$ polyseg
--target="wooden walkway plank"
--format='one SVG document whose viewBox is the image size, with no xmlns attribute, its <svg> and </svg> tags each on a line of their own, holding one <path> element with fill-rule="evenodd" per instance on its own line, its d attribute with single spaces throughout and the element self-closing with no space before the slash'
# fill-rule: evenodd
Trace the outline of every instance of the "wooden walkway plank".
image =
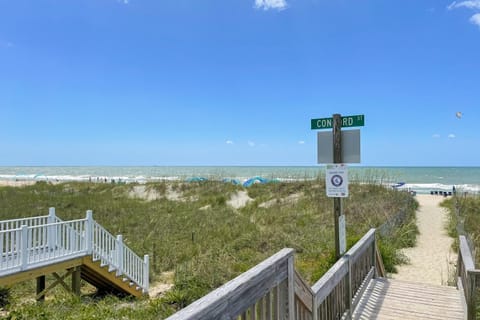
<svg viewBox="0 0 480 320">
<path fill-rule="evenodd" d="M 464 319 L 464 310 L 461 298 L 462 293 L 452 287 L 439 286 L 379 278 L 372 280 L 364 294 L 360 300 L 359 304 L 353 314 L 352 319 L 358 320 L 371 319 L 410 319 L 445 320 L 449 319 L 456 320 Z"/>
</svg>

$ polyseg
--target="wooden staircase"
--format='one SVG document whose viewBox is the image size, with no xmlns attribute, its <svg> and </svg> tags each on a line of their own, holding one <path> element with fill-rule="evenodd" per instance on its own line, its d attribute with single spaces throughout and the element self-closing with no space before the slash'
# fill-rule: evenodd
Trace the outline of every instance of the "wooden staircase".
<svg viewBox="0 0 480 320">
<path fill-rule="evenodd" d="M 95 261 L 90 257 L 84 257 L 82 262 L 81 271 L 81 278 L 97 288 L 99 292 L 109 293 L 119 295 L 131 295 L 137 297 L 143 296 L 142 288 L 123 275 L 118 276 L 116 270 L 109 270 L 109 266 L 107 265 L 102 266 L 100 261 Z"/>
<path fill-rule="evenodd" d="M 142 259 L 123 243 L 122 235 L 115 237 L 93 219 L 91 211 L 87 211 L 86 219 L 64 221 L 55 216 L 55 208 L 50 208 L 49 215 L 29 218 L 0 221 L 0 286 L 11 286 L 19 282 L 37 278 L 37 299 L 42 300 L 47 292 L 59 284 L 76 295 L 80 294 L 80 278 L 96 287 L 99 292 L 139 297 L 149 291 L 149 260 L 147 255 Z M 45 289 L 45 275 L 54 275 L 54 283 Z M 71 276 L 72 280 L 71 290 L 64 280 Z"/>
</svg>

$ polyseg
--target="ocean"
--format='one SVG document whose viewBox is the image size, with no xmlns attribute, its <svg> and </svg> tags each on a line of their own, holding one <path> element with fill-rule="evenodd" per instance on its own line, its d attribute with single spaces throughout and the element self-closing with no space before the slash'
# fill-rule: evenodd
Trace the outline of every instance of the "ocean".
<svg viewBox="0 0 480 320">
<path fill-rule="evenodd" d="M 161 166 L 133 166 L 69 167 L 42 167 L 11 166 L 7 167 L 0 167 L 0 180 L 55 181 L 69 181 L 136 182 L 143 183 L 151 181 L 182 180 L 201 177 L 210 180 L 236 179 L 242 182 L 250 178 L 259 176 L 263 178 L 282 181 L 295 181 L 323 177 L 325 173 L 325 166 L 309 166 L 305 167 L 295 166 Z M 454 185 L 459 192 L 480 193 L 480 167 L 372 167 L 350 166 L 349 171 L 349 180 L 359 182 L 372 182 L 392 185 L 401 182 L 405 184 L 401 187 L 421 193 L 430 193 L 430 191 L 451 191 Z"/>
</svg>

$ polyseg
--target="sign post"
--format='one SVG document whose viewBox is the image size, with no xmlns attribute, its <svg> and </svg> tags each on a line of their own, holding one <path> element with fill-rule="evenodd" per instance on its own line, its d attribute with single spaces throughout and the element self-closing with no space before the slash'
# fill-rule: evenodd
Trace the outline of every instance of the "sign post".
<svg viewBox="0 0 480 320">
<path fill-rule="evenodd" d="M 364 115 L 359 115 L 342 117 L 340 114 L 334 114 L 332 118 L 311 119 L 311 129 L 332 129 L 331 144 L 325 143 L 329 136 L 319 133 L 318 154 L 319 164 L 321 159 L 325 162 L 330 164 L 333 159 L 333 165 L 327 165 L 326 176 L 326 189 L 328 197 L 333 197 L 334 207 L 335 241 L 335 253 L 337 260 L 346 252 L 346 245 L 345 218 L 343 212 L 343 208 L 342 197 L 348 197 L 348 172 L 344 162 L 355 163 L 360 163 L 360 133 L 349 130 L 344 132 L 349 134 L 343 136 L 347 139 L 347 143 L 343 146 L 347 155 L 345 159 L 342 150 L 342 127 L 353 127 L 364 126 Z M 328 153 L 333 151 L 333 157 Z"/>
<path fill-rule="evenodd" d="M 342 163 L 341 137 L 341 114 L 333 114 L 333 146 L 334 164 Z M 335 252 L 337 261 L 341 257 L 342 253 L 340 250 L 340 223 L 339 219 L 343 214 L 342 202 L 342 198 L 338 197 L 334 197 L 334 210 L 335 232 Z"/>
</svg>

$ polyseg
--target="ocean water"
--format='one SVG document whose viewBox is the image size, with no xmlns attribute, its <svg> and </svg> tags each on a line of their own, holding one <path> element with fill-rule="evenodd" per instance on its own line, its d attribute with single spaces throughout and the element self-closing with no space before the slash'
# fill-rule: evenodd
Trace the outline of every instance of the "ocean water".
<svg viewBox="0 0 480 320">
<path fill-rule="evenodd" d="M 225 178 L 236 179 L 242 182 L 256 176 L 283 181 L 295 181 L 323 177 L 325 172 L 325 166 L 298 167 L 294 166 L 279 167 L 273 166 L 249 166 L 245 167 L 237 166 L 173 166 L 115 167 L 111 166 L 95 167 L 17 167 L 0 167 L 0 180 L 66 181 L 108 181 L 137 182 L 144 183 L 150 181 L 177 180 L 184 180 L 194 177 L 201 177 L 211 180 L 221 180 Z M 349 170 L 349 181 L 382 183 L 387 185 L 402 182 L 406 183 L 403 187 L 422 193 L 428 193 L 435 190 L 444 191 L 451 191 L 453 186 L 460 191 L 475 193 L 480 193 L 480 167 L 367 167 L 351 166 Z"/>
</svg>

